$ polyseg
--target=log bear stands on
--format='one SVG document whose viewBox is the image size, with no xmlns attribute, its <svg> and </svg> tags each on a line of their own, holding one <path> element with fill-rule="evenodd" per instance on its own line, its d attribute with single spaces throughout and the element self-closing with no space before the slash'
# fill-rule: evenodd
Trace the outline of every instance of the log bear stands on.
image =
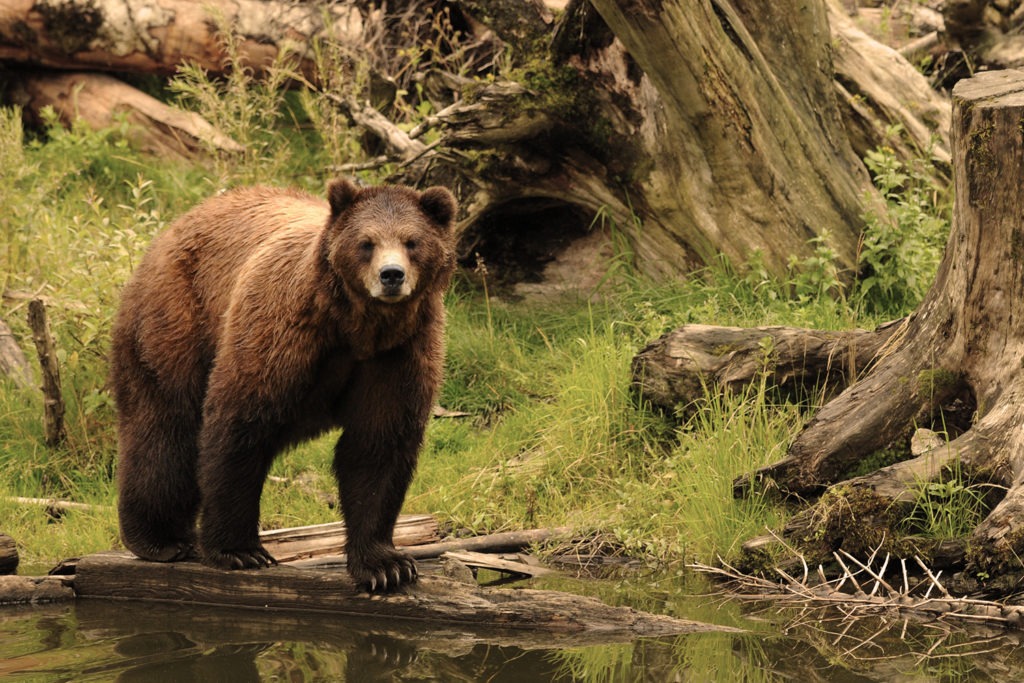
<svg viewBox="0 0 1024 683">
<path fill-rule="evenodd" d="M 420 193 L 397 185 L 360 189 L 345 179 L 329 184 L 327 203 L 300 192 L 266 188 L 239 189 L 211 199 L 185 214 L 156 239 L 126 287 L 113 332 L 111 374 L 119 421 L 119 517 L 124 545 L 144 560 L 173 561 L 196 556 L 210 566 L 231 569 L 259 568 L 275 564 L 258 537 L 260 495 L 272 461 L 285 448 L 339 426 L 343 429 L 332 460 L 348 535 L 348 570 L 358 584 L 372 591 L 389 590 L 417 579 L 414 560 L 393 547 L 392 536 L 442 376 L 444 317 L 442 297 L 454 271 L 454 197 L 440 186 Z"/>
</svg>

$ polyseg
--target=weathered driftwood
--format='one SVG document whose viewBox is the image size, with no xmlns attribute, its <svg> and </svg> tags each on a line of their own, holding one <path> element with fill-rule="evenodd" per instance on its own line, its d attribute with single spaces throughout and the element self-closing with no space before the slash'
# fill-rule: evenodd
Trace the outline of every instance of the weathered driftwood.
<svg viewBox="0 0 1024 683">
<path fill-rule="evenodd" d="M 168 563 L 145 562 L 121 551 L 90 555 L 78 560 L 73 583 L 77 598 L 155 601 L 251 608 L 263 611 L 301 610 L 343 615 L 419 621 L 503 630 L 535 630 L 572 637 L 628 635 L 632 637 L 665 635 L 717 629 L 704 624 L 607 605 L 591 598 L 553 591 L 488 589 L 440 577 L 422 575 L 416 584 L 397 593 L 381 596 L 358 591 L 345 571 L 299 568 L 285 565 L 259 570 L 226 572 L 190 562 Z"/>
<path fill-rule="evenodd" d="M 42 373 L 42 387 L 44 403 L 45 444 L 51 448 L 55 448 L 61 445 L 66 437 L 64 418 L 65 409 L 61 387 L 59 367 L 54 340 L 50 331 L 43 302 L 37 298 L 29 302 L 28 311 L 28 322 L 38 354 Z"/>
<path fill-rule="evenodd" d="M 34 375 L 26 357 L 17 342 L 11 330 L 4 321 L 0 320 L 0 375 L 4 376 L 20 387 L 32 387 L 35 382 Z"/>
<path fill-rule="evenodd" d="M 139 149 L 164 157 L 192 157 L 198 154 L 215 152 L 240 153 L 244 148 L 197 114 L 172 107 L 109 75 L 89 72 L 70 72 L 66 73 L 30 73 L 15 79 L 10 98 L 37 118 L 44 107 L 51 107 L 67 126 L 78 121 L 97 131 L 117 125 L 118 116 L 124 116 L 128 126 L 127 137 Z"/>
<path fill-rule="evenodd" d="M 0 576 L 0 605 L 19 604 L 32 604 L 56 602 L 71 600 L 75 597 L 74 591 L 70 584 L 70 577 L 61 576 L 26 577 L 20 576 Z"/>
<path fill-rule="evenodd" d="M 19 557 L 16 544 L 13 538 L 0 532 L 0 575 L 11 574 L 15 573 L 19 562 Z"/>
<path fill-rule="evenodd" d="M 330 523 L 260 532 L 261 541 L 269 553 L 279 562 L 288 562 L 300 559 L 318 557 L 326 555 L 337 555 L 344 552 L 347 537 L 344 522 L 332 522 Z M 393 543 L 397 546 L 413 546 L 437 541 L 439 537 L 439 527 L 436 519 L 430 515 L 403 515 L 397 520 L 393 535 Z"/>
<path fill-rule="evenodd" d="M 895 322 L 885 324 L 874 330 L 824 331 L 787 327 L 736 328 L 693 324 L 684 326 L 666 334 L 649 344 L 634 357 L 632 364 L 633 385 L 643 399 L 664 410 L 685 409 L 703 398 L 708 390 L 738 390 L 767 373 L 771 382 L 778 386 L 812 392 L 834 393 L 844 388 L 866 370 L 876 359 L 899 325 Z"/>
</svg>

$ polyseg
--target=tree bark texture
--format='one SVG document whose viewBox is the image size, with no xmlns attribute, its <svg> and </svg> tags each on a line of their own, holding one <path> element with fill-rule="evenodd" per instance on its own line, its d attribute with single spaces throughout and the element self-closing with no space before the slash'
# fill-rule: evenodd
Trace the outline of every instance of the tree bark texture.
<svg viewBox="0 0 1024 683">
<path fill-rule="evenodd" d="M 871 193 L 870 181 L 846 138 L 833 85 L 824 2 L 765 4 L 743 0 L 690 3 L 598 0 L 592 4 L 573 2 L 567 9 L 549 53 L 578 99 L 561 108 L 552 106 L 551 94 L 535 90 L 473 112 L 474 125 L 490 132 L 486 137 L 461 134 L 467 121 L 445 120 L 443 148 L 425 160 L 459 176 L 459 169 L 443 163 L 444 148 L 479 149 L 481 144 L 499 153 L 474 166 L 474 176 L 460 175 L 467 223 L 484 223 L 502 213 L 521 212 L 524 201 L 568 204 L 584 216 L 600 215 L 611 219 L 630 240 L 640 269 L 655 275 L 674 275 L 722 257 L 743 264 L 759 249 L 768 267 L 781 275 L 790 256 L 809 254 L 808 240 L 826 233 L 843 266 L 853 267 L 863 196 Z M 414 178 L 422 166 L 404 175 Z"/>
<path fill-rule="evenodd" d="M 876 542 L 888 537 L 912 497 L 910 489 L 922 481 L 942 478 L 957 468 L 964 479 L 986 487 L 993 508 L 968 538 L 968 566 L 975 575 L 1024 574 L 1024 385 L 1024 318 L 1019 313 L 1019 302 L 1024 300 L 1024 198 L 1018 188 L 1024 172 L 1024 71 L 983 72 L 957 84 L 953 92 L 953 158 L 955 193 L 953 227 L 936 280 L 927 296 L 868 374 L 823 407 L 796 439 L 784 459 L 736 483 L 740 494 L 757 480 L 791 495 L 816 495 L 835 483 L 820 503 L 790 526 L 790 536 L 814 535 L 842 513 L 844 521 L 826 535 L 828 543 L 871 527 Z M 977 408 L 968 429 L 946 444 L 863 477 L 844 481 L 848 473 L 873 452 L 902 444 L 914 426 L 929 422 L 942 405 L 957 397 Z"/>
<path fill-rule="evenodd" d="M 950 164 L 949 137 L 951 108 L 948 97 L 930 87 L 929 83 L 911 63 L 897 51 L 874 40 L 858 27 L 836 0 L 828 0 L 828 15 L 833 43 L 833 56 L 835 67 L 835 85 L 845 126 L 856 155 L 861 158 L 884 142 L 895 150 L 901 159 L 913 159 L 929 149 L 933 158 L 945 168 Z M 894 124 L 900 124 L 905 135 L 893 138 L 886 130 Z"/>
</svg>

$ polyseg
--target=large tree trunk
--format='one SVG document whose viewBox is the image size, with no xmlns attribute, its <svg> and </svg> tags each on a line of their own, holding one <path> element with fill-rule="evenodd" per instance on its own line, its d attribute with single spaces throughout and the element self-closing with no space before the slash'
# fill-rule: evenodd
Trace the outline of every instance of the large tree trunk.
<svg viewBox="0 0 1024 683">
<path fill-rule="evenodd" d="M 724 256 L 741 264 L 759 250 L 770 270 L 783 274 L 788 258 L 809 253 L 809 240 L 824 235 L 845 267 L 853 267 L 864 194 L 872 187 L 843 130 L 833 82 L 824 2 L 802 3 L 800 12 L 789 1 L 770 5 L 744 0 L 698 2 L 571 2 L 550 47 L 532 58 L 556 63 L 547 92 L 539 79 L 511 97 L 481 99 L 482 107 L 436 118 L 444 130 L 443 145 L 404 174 L 405 179 L 428 175 L 460 185 L 466 210 L 464 224 L 499 232 L 513 231 L 517 225 L 576 217 L 585 225 L 596 215 L 611 219 L 630 240 L 639 268 L 651 274 L 673 275 Z M 472 168 L 448 160 L 452 149 L 474 152 Z"/>
<path fill-rule="evenodd" d="M 898 550 L 899 528 L 920 483 L 958 473 L 962 479 L 982 488 L 993 507 L 967 540 L 967 567 L 971 576 L 1024 575 L 1024 386 L 1024 320 L 1018 303 L 1024 299 L 1024 198 L 1018 189 L 1024 174 L 1024 71 L 983 72 L 954 88 L 953 139 L 955 202 L 953 224 L 944 258 L 931 291 L 868 374 L 822 408 L 793 443 L 784 459 L 736 483 L 738 493 L 765 483 L 790 495 L 807 496 L 829 491 L 810 511 L 797 517 L 787 530 L 791 538 L 833 549 L 839 544 L 853 552 L 868 552 L 875 543 Z M 956 398 L 977 408 L 967 430 L 946 444 L 863 477 L 847 479 L 847 473 L 874 452 L 902 445 L 914 427 L 932 421 L 944 405 Z"/>
</svg>

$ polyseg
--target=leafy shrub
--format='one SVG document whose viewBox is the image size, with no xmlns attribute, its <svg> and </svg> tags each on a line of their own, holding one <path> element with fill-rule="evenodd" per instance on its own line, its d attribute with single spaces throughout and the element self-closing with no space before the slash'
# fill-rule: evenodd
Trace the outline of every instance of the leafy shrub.
<svg viewBox="0 0 1024 683">
<path fill-rule="evenodd" d="M 891 148 L 883 146 L 867 154 L 865 161 L 885 202 L 884 209 L 876 210 L 870 202 L 864 216 L 866 223 L 858 257 L 858 279 L 851 298 L 853 303 L 868 313 L 893 316 L 903 315 L 913 309 L 922 299 L 933 280 L 950 227 L 950 209 L 946 189 L 937 180 L 929 159 L 924 156 L 907 163 L 901 162 Z M 893 134 L 898 134 L 898 128 L 893 128 Z"/>
</svg>

